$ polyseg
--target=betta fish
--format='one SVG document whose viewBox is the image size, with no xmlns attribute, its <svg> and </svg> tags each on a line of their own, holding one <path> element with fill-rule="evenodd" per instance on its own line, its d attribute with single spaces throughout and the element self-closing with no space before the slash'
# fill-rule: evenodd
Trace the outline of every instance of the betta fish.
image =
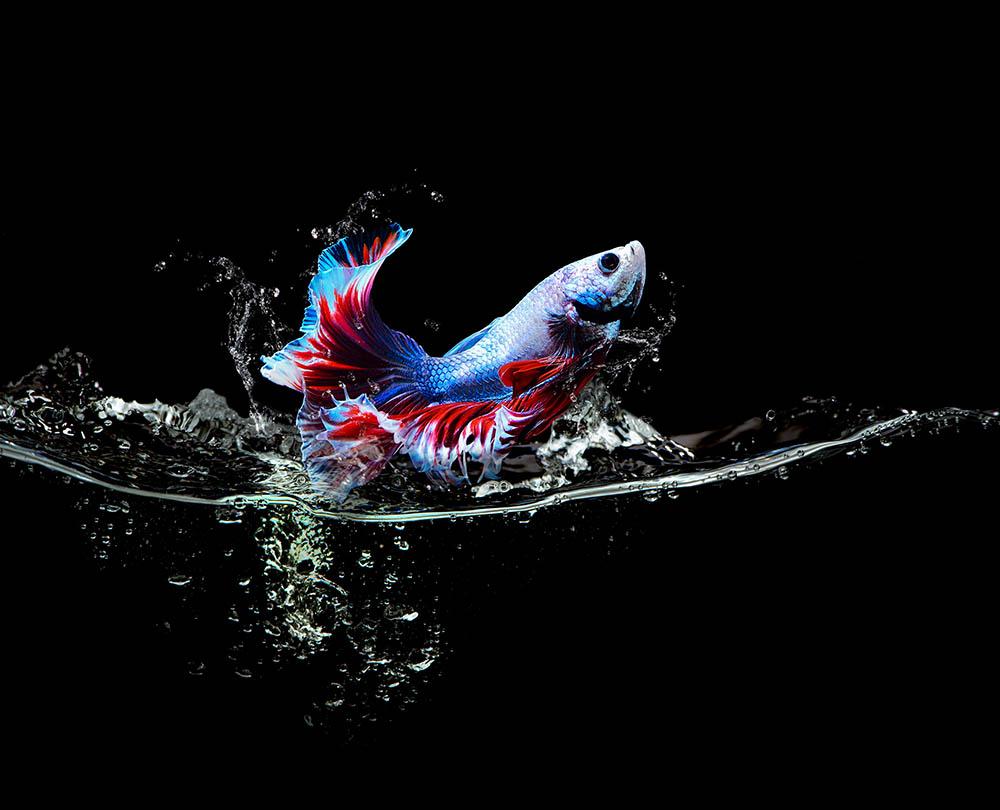
<svg viewBox="0 0 1000 810">
<path fill-rule="evenodd" d="M 297 417 L 304 465 L 318 491 L 342 502 L 353 489 L 373 479 L 398 452 L 408 455 L 415 468 L 438 482 L 450 484 L 498 478 L 504 458 L 512 447 L 538 437 L 566 410 L 600 367 L 625 318 L 639 305 L 645 281 L 645 251 L 638 241 L 570 263 L 541 281 L 515 307 L 438 357 L 431 356 L 412 338 L 387 326 L 372 305 L 372 287 L 383 261 L 408 239 L 412 232 L 395 225 L 371 238 L 347 237 L 322 252 L 309 288 L 309 302 L 298 338 L 270 357 L 263 357 L 263 377 L 303 393 L 303 403 Z"/>
</svg>

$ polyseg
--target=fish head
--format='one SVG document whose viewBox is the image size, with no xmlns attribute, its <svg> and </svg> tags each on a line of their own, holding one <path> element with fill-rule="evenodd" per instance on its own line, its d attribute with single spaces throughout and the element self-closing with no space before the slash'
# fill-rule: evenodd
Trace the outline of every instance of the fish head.
<svg viewBox="0 0 1000 810">
<path fill-rule="evenodd" d="M 633 241 L 625 245 L 574 262 L 562 269 L 562 287 L 565 315 L 575 325 L 593 333 L 616 332 L 621 321 L 632 316 L 639 305 L 645 284 L 646 268 L 645 250 L 640 242 Z"/>
</svg>

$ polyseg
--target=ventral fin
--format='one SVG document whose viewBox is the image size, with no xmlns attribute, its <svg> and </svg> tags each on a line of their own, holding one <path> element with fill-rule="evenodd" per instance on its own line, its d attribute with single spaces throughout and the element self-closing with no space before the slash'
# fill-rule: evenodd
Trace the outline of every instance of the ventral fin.
<svg viewBox="0 0 1000 810">
<path fill-rule="evenodd" d="M 538 359 L 515 361 L 501 366 L 499 370 L 499 378 L 504 385 L 509 386 L 513 389 L 513 396 L 517 397 L 526 391 L 555 377 L 569 365 L 570 361 L 565 358 L 552 357 Z"/>
</svg>

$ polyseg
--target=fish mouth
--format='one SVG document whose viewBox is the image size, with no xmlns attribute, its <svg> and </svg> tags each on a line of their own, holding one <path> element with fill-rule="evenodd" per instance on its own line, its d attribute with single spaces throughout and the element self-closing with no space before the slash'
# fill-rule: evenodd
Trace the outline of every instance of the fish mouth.
<svg viewBox="0 0 1000 810">
<path fill-rule="evenodd" d="M 629 318 L 633 315 L 638 306 L 642 293 L 643 286 L 637 278 L 630 292 L 622 302 L 612 307 L 605 308 L 592 306 L 582 302 L 574 300 L 574 305 L 581 320 L 596 324 L 607 324 Z"/>
</svg>

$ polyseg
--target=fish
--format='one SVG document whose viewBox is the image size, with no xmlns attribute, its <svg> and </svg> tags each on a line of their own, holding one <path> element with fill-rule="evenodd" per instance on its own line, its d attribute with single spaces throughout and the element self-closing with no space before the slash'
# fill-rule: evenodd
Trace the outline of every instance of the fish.
<svg viewBox="0 0 1000 810">
<path fill-rule="evenodd" d="M 302 462 L 316 490 L 341 504 L 353 490 L 376 477 L 396 454 L 407 454 L 415 469 L 443 486 L 500 478 L 503 461 L 513 447 L 540 437 L 573 402 L 602 366 L 624 320 L 634 315 L 642 297 L 646 274 L 645 249 L 637 240 L 567 264 L 538 283 L 511 310 L 462 340 L 442 356 L 430 356 L 413 338 L 386 325 L 371 302 L 374 282 L 383 262 L 410 238 L 413 231 L 394 223 L 378 232 L 345 237 L 322 252 L 308 288 L 309 303 L 301 326 L 302 335 L 270 356 L 261 357 L 263 377 L 304 395 L 296 420 L 302 440 Z"/>
</svg>

